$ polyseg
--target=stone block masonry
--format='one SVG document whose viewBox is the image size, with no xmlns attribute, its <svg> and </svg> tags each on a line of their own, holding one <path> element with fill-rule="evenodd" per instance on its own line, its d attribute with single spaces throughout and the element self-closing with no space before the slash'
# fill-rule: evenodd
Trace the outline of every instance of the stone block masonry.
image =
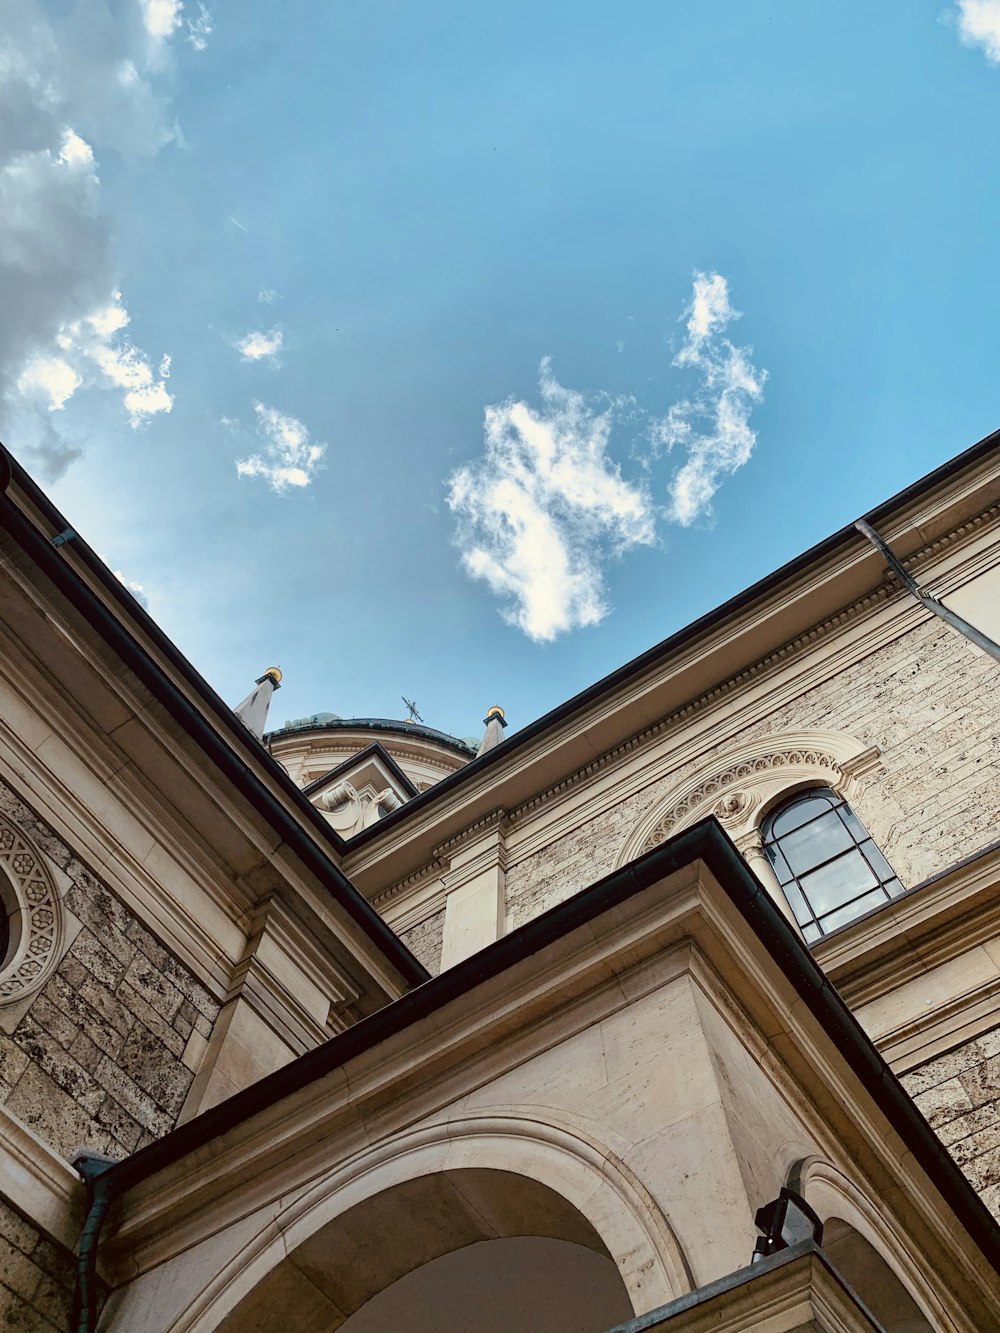
<svg viewBox="0 0 1000 1333">
<path fill-rule="evenodd" d="M 445 908 L 441 910 L 412 928 L 402 933 L 400 937 L 413 954 L 434 975 L 440 973 L 443 942 L 445 915 Z"/>
<path fill-rule="evenodd" d="M 900 1080 L 993 1215 L 1000 1220 L 1000 1027 L 905 1074 Z"/>
<path fill-rule="evenodd" d="M 0 1030 L 0 1102 L 63 1156 L 82 1146 L 122 1157 L 164 1133 L 175 1125 L 220 1006 L 193 974 L 158 942 L 108 887 L 87 869 L 58 836 L 7 785 L 0 783 L 0 811 L 69 881 L 62 902 L 74 929 L 67 933 L 72 942 L 49 979 L 7 1031 Z"/>
<path fill-rule="evenodd" d="M 75 1268 L 74 1256 L 67 1249 L 47 1238 L 30 1222 L 0 1197 L 0 1333 L 64 1333 L 69 1326 Z"/>
</svg>

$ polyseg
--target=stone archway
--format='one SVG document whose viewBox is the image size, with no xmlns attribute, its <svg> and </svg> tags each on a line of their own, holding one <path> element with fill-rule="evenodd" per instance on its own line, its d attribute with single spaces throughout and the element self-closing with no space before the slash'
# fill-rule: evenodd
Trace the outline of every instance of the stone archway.
<svg viewBox="0 0 1000 1333">
<path fill-rule="evenodd" d="M 218 1326 L 219 1333 L 286 1333 L 293 1310 L 296 1329 L 335 1330 L 374 1326 L 363 1311 L 375 1299 L 393 1322 L 397 1308 L 411 1306 L 411 1328 L 423 1321 L 441 1330 L 468 1326 L 470 1292 L 478 1283 L 492 1310 L 490 1316 L 500 1329 L 510 1313 L 526 1308 L 559 1312 L 567 1329 L 599 1331 L 634 1314 L 625 1284 L 599 1235 L 579 1211 L 550 1187 L 507 1171 L 467 1168 L 415 1177 L 368 1198 L 326 1224 L 281 1260 Z M 524 1289 L 531 1279 L 536 1289 Z"/>
<path fill-rule="evenodd" d="M 667 1217 L 614 1151 L 575 1130 L 512 1107 L 414 1130 L 353 1157 L 350 1162 L 322 1175 L 256 1223 L 248 1218 L 240 1247 L 184 1305 L 168 1325 L 170 1333 L 261 1332 L 274 1327 L 285 1333 L 288 1302 L 312 1296 L 327 1255 L 357 1251 L 364 1235 L 388 1236 L 380 1221 L 385 1211 L 393 1226 L 401 1219 L 402 1231 L 379 1247 L 383 1255 L 374 1272 L 339 1288 L 340 1268 L 335 1264 L 320 1303 L 319 1329 L 330 1333 L 381 1290 L 436 1259 L 484 1241 L 534 1236 L 588 1250 L 604 1262 L 612 1259 L 633 1313 L 644 1313 L 694 1288 L 689 1267 Z M 267 1324 L 272 1309 L 281 1310 L 283 1321 Z"/>
<path fill-rule="evenodd" d="M 848 1177 L 822 1158 L 808 1158 L 797 1167 L 795 1185 L 824 1223 L 823 1248 L 851 1287 L 886 1328 L 903 1333 L 929 1333 L 948 1324 L 948 1313 L 940 1308 L 906 1245 L 894 1233 L 884 1215 Z"/>
</svg>

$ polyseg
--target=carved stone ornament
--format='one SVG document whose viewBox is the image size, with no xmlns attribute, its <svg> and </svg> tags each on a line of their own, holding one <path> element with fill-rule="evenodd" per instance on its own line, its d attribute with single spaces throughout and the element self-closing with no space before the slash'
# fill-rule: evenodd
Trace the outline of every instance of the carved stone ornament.
<svg viewBox="0 0 1000 1333">
<path fill-rule="evenodd" d="M 9 919 L 11 943 L 6 961 L 0 970 L 0 1002 L 20 1000 L 41 986 L 57 963 L 62 929 L 62 908 L 51 877 L 40 856 L 22 834 L 0 816 L 0 899 Z"/>
<path fill-rule="evenodd" d="M 759 782 L 761 776 L 785 769 L 808 770 L 813 773 L 828 774 L 830 785 L 835 787 L 841 776 L 841 766 L 832 755 L 818 749 L 796 748 L 776 751 L 739 762 L 703 781 L 663 814 L 647 837 L 641 850 L 646 851 L 658 845 L 685 824 L 691 822 L 696 812 L 713 813 L 725 824 L 744 821 L 756 800 L 743 790 L 726 791 L 734 785 Z M 721 798 L 713 803 L 710 799 L 720 793 Z"/>
<path fill-rule="evenodd" d="M 727 823 L 740 819 L 748 810 L 750 803 L 750 799 L 745 793 L 737 791 L 727 795 L 717 802 L 713 808 L 713 812 L 720 821 Z"/>
</svg>

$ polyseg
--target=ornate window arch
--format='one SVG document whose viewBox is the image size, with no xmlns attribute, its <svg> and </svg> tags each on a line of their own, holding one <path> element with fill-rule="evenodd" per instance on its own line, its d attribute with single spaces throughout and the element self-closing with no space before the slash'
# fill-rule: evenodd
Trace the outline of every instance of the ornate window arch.
<svg viewBox="0 0 1000 1333">
<path fill-rule="evenodd" d="M 713 813 L 717 817 L 763 883 L 767 885 L 790 920 L 796 920 L 763 850 L 760 825 L 771 809 L 797 792 L 821 786 L 852 802 L 860 791 L 863 777 L 879 766 L 880 751 L 844 733 L 823 730 L 791 731 L 757 738 L 721 756 L 717 755 L 678 785 L 665 802 L 655 806 L 633 830 L 619 854 L 617 865 L 624 864 Z"/>
<path fill-rule="evenodd" d="M 23 833 L 0 815 L 0 908 L 6 920 L 5 947 L 0 955 L 0 1004 L 21 1000 L 41 987 L 58 961 L 63 924 L 62 906 L 52 878 L 40 854 Z"/>
</svg>

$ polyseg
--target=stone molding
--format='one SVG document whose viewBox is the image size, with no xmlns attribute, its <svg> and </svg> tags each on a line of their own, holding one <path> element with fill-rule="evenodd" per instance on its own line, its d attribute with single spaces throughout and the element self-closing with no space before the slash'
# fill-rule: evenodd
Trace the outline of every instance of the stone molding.
<svg viewBox="0 0 1000 1333">
<path fill-rule="evenodd" d="M 4 903 L 14 931 L 19 931 L 9 960 L 0 972 L 0 1005 L 23 1000 L 44 985 L 60 959 L 64 922 L 62 905 L 52 877 L 41 854 L 23 833 L 0 814 L 0 870 L 7 893 L 0 890 L 0 898 L 6 899 L 9 893 L 14 903 Z"/>
</svg>

